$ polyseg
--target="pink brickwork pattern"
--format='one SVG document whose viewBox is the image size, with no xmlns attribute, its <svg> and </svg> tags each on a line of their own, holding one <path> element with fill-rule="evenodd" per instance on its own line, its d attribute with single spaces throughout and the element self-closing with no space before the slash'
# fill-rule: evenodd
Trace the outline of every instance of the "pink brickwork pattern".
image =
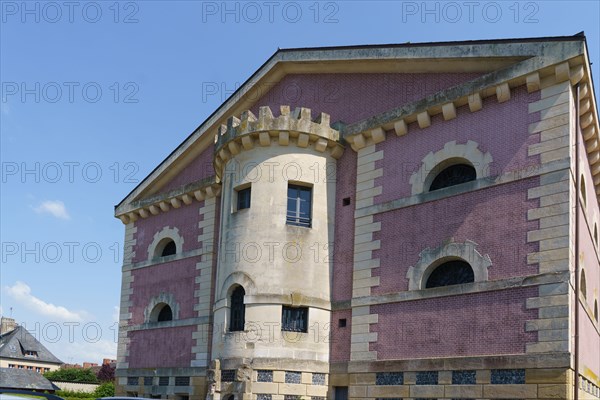
<svg viewBox="0 0 600 400">
<path fill-rule="evenodd" d="M 178 209 L 171 208 L 167 213 L 162 212 L 157 215 L 149 217 L 145 219 L 139 219 L 134 223 L 138 230 L 134 236 L 136 240 L 135 251 L 136 253 L 133 262 L 139 262 L 148 260 L 148 248 L 154 239 L 154 235 L 165 227 L 178 228 L 179 234 L 183 236 L 184 240 L 183 251 L 188 251 L 199 248 L 198 236 L 202 231 L 197 227 L 200 221 L 199 210 L 205 202 L 199 202 L 195 201 L 189 205 L 183 205 Z"/>
<path fill-rule="evenodd" d="M 179 304 L 179 319 L 192 318 L 196 316 L 193 310 L 194 298 L 195 278 L 197 274 L 196 267 L 196 262 L 199 262 L 200 257 L 191 257 L 185 259 L 133 270 L 132 274 L 134 277 L 134 290 L 131 296 L 132 306 L 130 310 L 132 314 L 131 324 L 140 324 L 144 322 L 144 310 L 148 305 L 153 297 L 157 296 L 162 293 L 173 294 L 177 303 Z"/>
<path fill-rule="evenodd" d="M 189 164 L 176 176 L 163 187 L 160 191 L 162 193 L 199 180 L 215 175 L 214 169 L 212 164 L 214 155 L 214 144 L 211 144 L 197 157 Z"/>
<path fill-rule="evenodd" d="M 537 309 L 525 309 L 526 298 L 537 296 L 537 288 L 532 287 L 451 297 L 447 297 L 372 306 L 370 311 L 378 315 L 378 323 L 371 325 L 371 332 L 378 332 L 378 342 L 370 344 L 370 351 L 377 351 L 378 360 L 395 359 L 428 358 L 432 357 L 519 354 L 525 353 L 525 344 L 537 340 L 537 332 L 525 332 L 525 321 L 537 318 Z"/>
<path fill-rule="evenodd" d="M 481 254 L 489 254 L 493 265 L 488 268 L 489 280 L 534 274 L 538 272 L 537 264 L 527 265 L 527 254 L 538 250 L 537 243 L 527 243 L 527 231 L 539 229 L 537 220 L 527 222 L 527 211 L 538 206 L 539 201 L 535 199 L 527 200 L 527 189 L 539 186 L 539 178 L 536 177 L 418 205 L 375 215 L 374 222 L 382 221 L 381 232 L 374 232 L 374 240 L 381 240 L 381 249 L 373 251 L 373 258 L 380 258 L 380 267 L 373 270 L 372 276 L 380 276 L 380 285 L 372 289 L 372 295 L 408 290 L 407 270 L 418 262 L 420 252 L 428 247 L 433 248 L 439 247 L 447 240 L 451 238 L 456 242 L 463 242 L 468 239 L 478 244 L 476 248 Z"/>
<path fill-rule="evenodd" d="M 290 105 L 292 110 L 296 107 L 311 107 L 313 118 L 321 112 L 330 114 L 332 122 L 354 123 L 372 116 L 420 99 L 437 91 L 460 84 L 478 77 L 480 73 L 416 74 L 404 74 L 383 73 L 379 74 L 302 74 L 288 75 L 268 91 L 269 85 L 265 85 L 250 93 L 258 100 L 251 109 L 257 116 L 258 106 L 270 106 L 274 113 L 279 115 L 279 105 Z"/>
<path fill-rule="evenodd" d="M 196 330 L 195 326 L 185 326 L 187 327 L 165 328 L 131 332 L 128 335 L 131 339 L 130 348 L 130 355 L 128 358 L 129 368 L 162 368 L 177 367 L 184 368 L 190 366 L 192 356 L 191 349 L 193 345 L 192 340 L 192 332 Z"/>
<path fill-rule="evenodd" d="M 350 356 L 351 330 L 352 314 L 351 310 L 341 310 L 332 312 L 331 316 L 330 341 L 330 360 L 333 362 L 341 362 L 350 360 Z M 339 319 L 346 319 L 346 327 L 339 327 Z"/>
<path fill-rule="evenodd" d="M 445 122 L 440 114 L 431 118 L 432 122 L 430 127 L 421 130 L 415 123 L 409 125 L 409 134 L 397 138 L 394 132 L 387 132 L 387 140 L 377 145 L 377 150 L 384 150 L 384 159 L 375 162 L 375 168 L 383 168 L 383 176 L 375 179 L 375 186 L 383 186 L 383 193 L 375 198 L 375 204 L 411 196 L 411 175 L 421 168 L 423 158 L 429 153 L 442 150 L 447 142 L 455 141 L 459 144 L 466 144 L 469 139 L 479 144 L 479 151 L 490 152 L 493 160 L 490 170 L 492 175 L 498 175 L 510 171 L 523 170 L 522 175 L 515 176 L 532 176 L 538 171 L 539 155 L 528 157 L 528 146 L 539 142 L 539 134 L 529 135 L 528 130 L 529 124 L 539 120 L 539 113 L 528 114 L 528 103 L 539 100 L 539 91 L 529 94 L 523 86 L 511 91 L 511 100 L 505 103 L 498 103 L 494 96 L 483 100 L 483 109 L 472 113 L 467 106 L 457 108 L 457 118 Z"/>
<path fill-rule="evenodd" d="M 332 296 L 334 301 L 350 300 L 352 296 L 352 283 L 354 236 L 354 207 L 356 188 L 356 162 L 357 156 L 355 152 L 347 148 L 342 157 L 337 161 L 336 190 L 335 226 L 334 239 L 335 237 L 333 264 L 333 283 Z M 350 197 L 350 204 L 343 207 L 343 200 Z"/>
</svg>

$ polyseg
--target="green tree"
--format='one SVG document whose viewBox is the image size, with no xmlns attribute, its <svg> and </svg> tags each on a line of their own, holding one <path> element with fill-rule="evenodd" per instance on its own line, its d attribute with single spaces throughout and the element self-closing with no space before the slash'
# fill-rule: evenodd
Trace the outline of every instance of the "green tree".
<svg viewBox="0 0 600 400">
<path fill-rule="evenodd" d="M 69 368 L 65 368 L 63 369 L 59 369 L 55 371 L 46 372 L 44 375 L 47 379 L 51 380 L 71 382 L 90 383 L 97 383 L 98 381 L 95 375 L 91 369 Z"/>
<path fill-rule="evenodd" d="M 106 382 L 97 387 L 94 393 L 95 398 L 108 397 L 113 397 L 115 393 L 115 387 L 113 382 Z"/>
</svg>

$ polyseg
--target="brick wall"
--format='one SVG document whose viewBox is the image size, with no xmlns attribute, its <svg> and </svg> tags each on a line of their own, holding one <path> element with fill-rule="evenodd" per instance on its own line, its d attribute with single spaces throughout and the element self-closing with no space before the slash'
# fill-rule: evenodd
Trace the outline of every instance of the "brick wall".
<svg viewBox="0 0 600 400">
<path fill-rule="evenodd" d="M 380 360 L 500 354 L 518 354 L 525 353 L 525 343 L 537 340 L 537 332 L 525 332 L 525 321 L 537 317 L 537 311 L 525 309 L 525 300 L 537 294 L 537 288 L 522 288 L 493 292 L 481 293 L 371 306 L 371 312 L 379 315 L 378 323 L 371 325 L 371 332 L 376 332 L 380 340 L 370 344 L 370 351 L 376 351 Z"/>
</svg>

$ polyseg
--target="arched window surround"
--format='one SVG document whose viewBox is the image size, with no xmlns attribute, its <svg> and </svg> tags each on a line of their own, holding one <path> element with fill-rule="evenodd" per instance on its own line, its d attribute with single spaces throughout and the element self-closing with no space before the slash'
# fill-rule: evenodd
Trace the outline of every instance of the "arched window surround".
<svg viewBox="0 0 600 400">
<path fill-rule="evenodd" d="M 175 227 L 173 228 L 166 226 L 159 231 L 154 235 L 152 243 L 148 247 L 148 260 L 157 260 L 162 257 L 162 253 L 165 247 L 172 240 L 175 244 L 176 250 L 175 254 L 181 253 L 183 249 L 184 239 L 179 233 L 179 229 Z"/>
<path fill-rule="evenodd" d="M 454 242 L 452 240 L 436 248 L 427 248 L 420 253 L 418 262 L 413 266 L 409 267 L 406 277 L 409 281 L 409 290 L 418 290 L 425 289 L 427 281 L 433 270 L 445 262 L 455 260 L 462 260 L 467 262 L 473 270 L 475 282 L 488 281 L 488 269 L 492 264 L 489 255 L 482 255 L 476 249 L 477 244 L 473 241 L 467 240 L 464 242 Z"/>
<path fill-rule="evenodd" d="M 426 155 L 423 159 L 419 170 L 412 174 L 410 180 L 412 195 L 420 194 L 428 191 L 435 177 L 444 169 L 455 164 L 467 164 L 473 166 L 476 172 L 476 180 L 490 176 L 491 171 L 490 164 L 494 161 L 490 153 L 481 151 L 477 142 L 469 140 L 466 144 L 458 144 L 454 141 L 447 142 L 442 149 L 435 153 L 431 152 Z"/>
<path fill-rule="evenodd" d="M 160 293 L 160 294 L 151 298 L 147 306 L 144 311 L 144 321 L 147 323 L 159 323 L 158 317 L 164 305 L 168 305 L 171 309 L 172 315 L 172 320 L 175 320 L 179 318 L 179 304 L 175 300 L 175 296 L 170 293 Z"/>
</svg>

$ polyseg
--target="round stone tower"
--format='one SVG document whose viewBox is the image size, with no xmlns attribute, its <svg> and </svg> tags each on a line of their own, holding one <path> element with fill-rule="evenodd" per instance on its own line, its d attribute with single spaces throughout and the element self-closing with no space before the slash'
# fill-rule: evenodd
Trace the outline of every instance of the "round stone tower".
<svg viewBox="0 0 600 400">
<path fill-rule="evenodd" d="M 215 292 L 214 327 L 212 343 L 213 365 L 219 366 L 212 371 L 214 398 L 250 399 L 262 394 L 269 395 L 326 396 L 329 355 L 329 330 L 331 304 L 332 248 L 334 230 L 336 162 L 345 148 L 339 143 L 339 132 L 330 127 L 329 115 L 321 114 L 312 121 L 310 109 L 300 108 L 291 113 L 289 106 L 281 106 L 279 117 L 275 117 L 269 107 L 260 107 L 258 119 L 251 111 L 245 111 L 239 119 L 232 116 L 216 135 L 214 166 L 222 185 L 221 222 Z"/>
</svg>

